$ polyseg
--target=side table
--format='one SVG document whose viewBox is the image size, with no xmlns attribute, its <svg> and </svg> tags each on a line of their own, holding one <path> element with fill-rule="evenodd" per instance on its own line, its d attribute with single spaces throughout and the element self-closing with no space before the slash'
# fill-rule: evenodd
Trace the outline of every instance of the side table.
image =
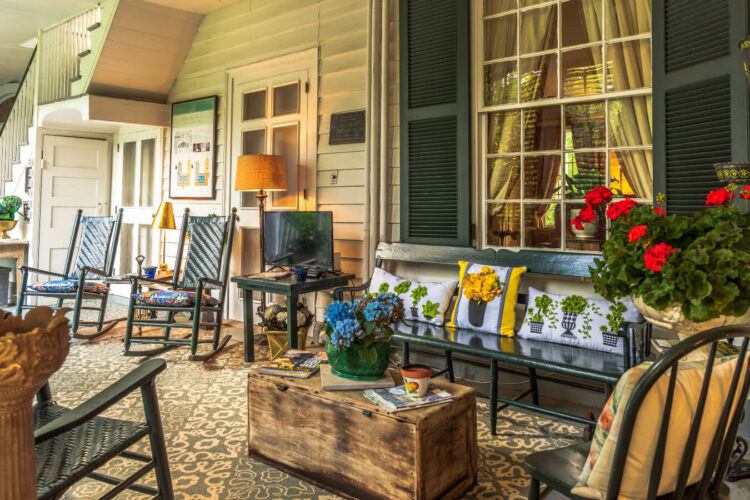
<svg viewBox="0 0 750 500">
<path fill-rule="evenodd" d="M 253 292 L 268 293 L 283 295 L 287 297 L 287 324 L 288 344 L 292 350 L 298 348 L 296 306 L 300 295 L 307 293 L 327 290 L 346 285 L 356 277 L 352 274 L 336 274 L 320 278 L 308 277 L 307 281 L 296 281 L 295 276 L 290 276 L 276 280 L 262 278 L 250 276 L 236 276 L 230 279 L 242 290 L 243 302 L 244 337 L 245 362 L 254 362 L 254 357 L 253 312 L 252 297 Z"/>
</svg>

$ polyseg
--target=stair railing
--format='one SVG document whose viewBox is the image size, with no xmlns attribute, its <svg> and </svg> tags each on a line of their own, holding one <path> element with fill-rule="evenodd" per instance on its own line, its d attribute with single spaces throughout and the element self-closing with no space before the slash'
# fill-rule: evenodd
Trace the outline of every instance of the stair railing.
<svg viewBox="0 0 750 500">
<path fill-rule="evenodd" d="M 35 98 L 35 82 L 37 67 L 36 49 L 35 49 L 27 66 L 26 70 L 17 90 L 12 107 L 5 122 L 0 125 L 0 180 L 5 181 L 12 180 L 12 173 L 13 165 L 20 162 L 20 147 L 28 143 L 29 128 L 33 126 Z M 3 192 L 3 186 L 0 184 L 0 192 Z"/>
</svg>

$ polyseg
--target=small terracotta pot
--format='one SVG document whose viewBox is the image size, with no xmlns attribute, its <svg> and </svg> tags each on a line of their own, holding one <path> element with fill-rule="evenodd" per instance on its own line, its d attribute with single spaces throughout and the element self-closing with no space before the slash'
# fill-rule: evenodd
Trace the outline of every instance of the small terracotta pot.
<svg viewBox="0 0 750 500">
<path fill-rule="evenodd" d="M 431 380 L 432 370 L 429 366 L 421 364 L 406 364 L 401 369 L 401 373 L 404 379 L 404 384 L 406 389 L 409 394 L 418 397 L 424 397 L 426 394 Z"/>
</svg>

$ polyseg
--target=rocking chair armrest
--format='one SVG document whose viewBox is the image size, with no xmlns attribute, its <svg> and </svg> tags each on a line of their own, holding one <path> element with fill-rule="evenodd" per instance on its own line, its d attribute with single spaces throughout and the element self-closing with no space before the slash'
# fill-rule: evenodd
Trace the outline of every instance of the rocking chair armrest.
<svg viewBox="0 0 750 500">
<path fill-rule="evenodd" d="M 137 389 L 142 387 L 154 380 L 156 376 L 166 368 L 166 362 L 162 359 L 153 359 L 145 362 L 111 385 L 75 408 L 43 426 L 35 431 L 35 444 L 40 443 L 72 429 L 92 419 Z"/>
<path fill-rule="evenodd" d="M 163 279 L 149 278 L 144 276 L 134 275 L 130 275 L 129 278 L 131 282 L 135 281 L 136 282 L 143 281 L 153 283 L 172 286 L 172 282 L 171 278 L 167 280 L 168 279 Z"/>
<path fill-rule="evenodd" d="M 24 273 L 30 272 L 65 278 L 68 277 L 64 274 L 40 269 L 23 265 L 17 267 L 18 269 Z"/>
<path fill-rule="evenodd" d="M 202 289 L 206 288 L 202 285 L 207 284 L 208 284 L 221 288 L 224 286 L 224 282 L 222 281 L 210 278 L 200 278 L 199 281 L 200 288 Z"/>
<path fill-rule="evenodd" d="M 82 270 L 82 275 L 90 273 L 95 274 L 102 277 L 107 278 L 109 275 L 103 270 L 91 267 L 84 267 Z"/>
<path fill-rule="evenodd" d="M 334 288 L 331 292 L 331 294 L 335 300 L 342 300 L 344 292 L 350 292 L 363 291 L 368 289 L 370 285 L 369 279 L 367 282 L 361 285 L 355 286 L 350 286 L 340 287 Z"/>
</svg>

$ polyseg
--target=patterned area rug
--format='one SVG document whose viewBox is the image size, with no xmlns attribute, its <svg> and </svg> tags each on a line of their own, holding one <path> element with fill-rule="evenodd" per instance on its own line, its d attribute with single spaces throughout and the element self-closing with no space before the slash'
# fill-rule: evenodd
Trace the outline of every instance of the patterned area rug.
<svg viewBox="0 0 750 500">
<path fill-rule="evenodd" d="M 331 499 L 339 497 L 252 459 L 246 455 L 246 377 L 252 365 L 244 363 L 242 344 L 233 340 L 220 355 L 205 363 L 189 362 L 185 349 L 175 349 L 162 356 L 169 366 L 157 379 L 158 390 L 175 493 L 178 498 L 207 499 Z M 498 416 L 498 436 L 490 436 L 488 404 L 480 401 L 478 408 L 479 475 L 477 486 L 464 497 L 471 499 L 525 499 L 529 480 L 523 469 L 523 459 L 529 452 L 572 444 L 580 438 L 582 430 L 580 426 L 507 409 Z M 121 356 L 122 326 L 97 340 L 85 342 L 75 341 L 64 367 L 51 378 L 52 397 L 65 406 L 76 406 L 137 366 L 141 359 Z M 109 410 L 106 415 L 121 418 L 143 420 L 143 412 L 140 397 L 137 393 Z M 67 492 L 64 498 L 77 499 L 96 498 L 109 488 L 93 480 L 84 480 Z M 122 459 L 114 459 L 107 466 L 107 473 L 122 478 L 137 465 Z M 259 335 L 256 340 L 256 359 L 266 359 L 267 351 Z M 125 493 L 123 498 L 144 498 L 136 493 Z M 154 486 L 153 474 L 149 474 L 144 482 Z M 141 451 L 148 448 L 144 441 L 137 446 Z"/>
</svg>

